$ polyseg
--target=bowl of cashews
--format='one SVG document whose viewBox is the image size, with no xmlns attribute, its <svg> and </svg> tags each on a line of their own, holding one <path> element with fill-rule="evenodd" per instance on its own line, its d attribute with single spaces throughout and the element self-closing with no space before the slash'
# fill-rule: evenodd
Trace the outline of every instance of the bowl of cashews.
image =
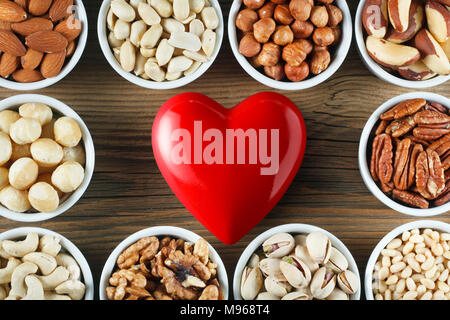
<svg viewBox="0 0 450 320">
<path fill-rule="evenodd" d="M 81 252 L 70 240 L 55 232 L 43 228 L 23 227 L 7 231 L 0 234 L 0 260 L 2 268 L 0 268 L 0 300 L 93 300 L 94 286 L 91 270 L 85 258 Z"/>
</svg>

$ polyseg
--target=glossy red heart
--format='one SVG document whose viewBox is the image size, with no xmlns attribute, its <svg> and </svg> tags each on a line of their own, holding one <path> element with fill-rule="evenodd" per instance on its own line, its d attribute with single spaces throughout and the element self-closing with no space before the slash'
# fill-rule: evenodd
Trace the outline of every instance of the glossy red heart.
<svg viewBox="0 0 450 320">
<path fill-rule="evenodd" d="M 302 115 L 293 102 L 284 96 L 276 93 L 264 92 L 250 97 L 231 109 L 226 109 L 208 97 L 197 93 L 186 93 L 178 95 L 168 100 L 157 113 L 152 130 L 152 142 L 154 155 L 158 166 L 167 183 L 184 206 L 208 229 L 219 239 L 226 244 L 232 244 L 238 241 L 256 225 L 275 205 L 281 198 L 294 178 L 301 164 L 306 146 L 306 130 Z"/>
</svg>

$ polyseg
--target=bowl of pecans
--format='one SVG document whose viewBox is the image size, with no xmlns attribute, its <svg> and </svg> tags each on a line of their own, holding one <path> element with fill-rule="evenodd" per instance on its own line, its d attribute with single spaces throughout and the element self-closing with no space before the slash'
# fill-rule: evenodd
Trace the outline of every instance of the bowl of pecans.
<svg viewBox="0 0 450 320">
<path fill-rule="evenodd" d="M 111 254 L 106 262 L 102 272 L 99 290 L 100 300 L 228 300 L 228 280 L 226 270 L 220 257 L 213 247 L 204 239 L 192 232 L 182 228 L 166 226 L 159 226 L 145 229 L 133 234 L 120 243 Z"/>
<path fill-rule="evenodd" d="M 373 195 L 390 208 L 405 214 L 424 217 L 441 214 L 450 210 L 450 138 L 450 99 L 440 95 L 426 92 L 412 92 L 395 97 L 386 102 L 375 111 L 366 123 L 361 136 L 359 148 L 359 168 L 364 182 Z"/>
</svg>

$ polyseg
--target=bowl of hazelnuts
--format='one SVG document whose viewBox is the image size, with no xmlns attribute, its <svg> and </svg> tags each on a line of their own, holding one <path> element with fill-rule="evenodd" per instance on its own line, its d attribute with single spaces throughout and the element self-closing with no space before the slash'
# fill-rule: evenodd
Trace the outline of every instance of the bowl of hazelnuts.
<svg viewBox="0 0 450 320">
<path fill-rule="evenodd" d="M 311 88 L 323 82 L 333 75 L 344 61 L 351 45 L 352 31 L 351 15 L 346 0 L 234 0 L 229 14 L 228 33 L 231 47 L 236 58 L 245 71 L 256 80 L 265 85 L 276 89 L 289 90 L 299 90 Z"/>
</svg>

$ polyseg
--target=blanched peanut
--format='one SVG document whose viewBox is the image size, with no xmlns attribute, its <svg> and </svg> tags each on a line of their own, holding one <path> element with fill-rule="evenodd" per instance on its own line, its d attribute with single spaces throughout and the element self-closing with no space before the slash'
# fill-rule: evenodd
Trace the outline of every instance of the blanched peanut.
<svg viewBox="0 0 450 320">
<path fill-rule="evenodd" d="M 150 3 L 152 7 L 156 10 L 161 17 L 167 18 L 171 16 L 173 11 L 172 6 L 167 0 L 151 0 Z"/>
<path fill-rule="evenodd" d="M 56 121 L 54 125 L 54 129 L 55 141 L 65 147 L 72 147 L 77 146 L 80 141 L 82 137 L 81 129 L 77 121 L 71 118 L 67 117 L 61 117 Z"/>
<path fill-rule="evenodd" d="M 143 2 L 138 4 L 138 12 L 143 21 L 148 25 L 160 24 L 161 20 L 161 18 L 155 10 L 148 4 Z"/>
<path fill-rule="evenodd" d="M 190 13 L 189 0 L 173 0 L 173 10 L 174 16 L 177 20 L 181 21 L 187 19 Z"/>
<path fill-rule="evenodd" d="M 120 47 L 123 43 L 125 41 L 117 39 L 114 34 L 114 32 L 110 32 L 108 36 L 108 42 L 110 46 L 110 47 L 115 48 Z"/>
<path fill-rule="evenodd" d="M 32 186 L 29 190 L 28 194 L 28 198 L 32 207 L 37 210 L 41 212 L 51 212 L 57 209 L 59 204 L 59 197 L 57 192 L 50 184 L 43 182 L 38 182 Z"/>
<path fill-rule="evenodd" d="M 139 76 L 145 73 L 145 63 L 146 63 L 148 58 L 144 57 L 139 51 L 136 56 L 136 60 L 135 67 L 133 71 L 136 76 Z"/>
<path fill-rule="evenodd" d="M 2 132 L 0 132 L 0 165 L 2 165 L 6 163 L 10 160 L 12 153 L 12 143 L 9 136 L 6 134 Z"/>
<path fill-rule="evenodd" d="M 39 139 L 32 143 L 30 149 L 33 158 L 40 166 L 47 167 L 51 167 L 55 166 L 60 163 L 63 157 L 63 149 L 59 144 L 54 141 L 50 139 L 45 138 L 43 139 Z"/>
<path fill-rule="evenodd" d="M 53 117 L 53 113 L 50 107 L 44 104 L 32 102 L 33 103 L 26 103 L 20 106 L 19 109 L 19 113 L 21 117 L 27 118 L 31 118 L 36 120 L 43 126 L 47 124 L 51 121 Z"/>
<path fill-rule="evenodd" d="M 10 126 L 10 131 L 9 133 L 12 140 L 18 144 L 25 144 L 32 143 L 40 137 L 42 130 L 40 123 L 36 120 L 31 118 L 20 118 Z"/>
<path fill-rule="evenodd" d="M 28 195 L 26 191 L 18 190 L 9 185 L 1 190 L 0 191 L 0 203 L 7 208 L 12 211 L 19 212 L 23 212 L 28 211 L 31 207 L 28 199 Z"/>
<path fill-rule="evenodd" d="M 114 36 L 119 40 L 124 40 L 128 38 L 130 34 L 131 26 L 130 22 L 129 22 L 122 20 L 119 19 L 116 23 L 114 29 Z"/>
<path fill-rule="evenodd" d="M 165 73 L 163 69 L 159 66 L 157 62 L 153 61 L 152 61 L 150 57 L 145 65 L 145 74 L 151 79 L 158 82 L 164 81 L 165 77 Z"/>
<path fill-rule="evenodd" d="M 183 72 L 185 73 L 182 73 L 186 76 L 187 76 L 197 71 L 202 64 L 202 63 L 198 61 L 194 61 L 194 62 L 191 66 L 190 68 Z"/>
<path fill-rule="evenodd" d="M 203 24 L 201 20 L 197 19 L 193 19 L 189 24 L 189 32 L 194 34 L 198 36 L 199 37 L 202 35 L 205 30 L 204 24 Z"/>
<path fill-rule="evenodd" d="M 111 9 L 115 16 L 116 16 L 120 19 L 130 22 L 134 20 L 136 15 L 134 9 L 130 4 L 123 0 L 112 0 L 111 3 Z"/>
<path fill-rule="evenodd" d="M 174 58 L 169 62 L 167 70 L 172 73 L 177 72 L 182 72 L 187 70 L 192 65 L 193 61 L 190 59 L 184 56 L 179 56 Z"/>
<path fill-rule="evenodd" d="M 201 42 L 199 37 L 196 35 L 192 33 L 182 31 L 172 32 L 168 43 L 177 48 L 184 49 L 192 51 L 199 51 L 202 47 L 202 42 Z"/>
<path fill-rule="evenodd" d="M 213 7 L 206 7 L 202 10 L 201 15 L 201 17 L 204 24 L 207 29 L 211 29 L 212 30 L 216 29 L 219 25 L 219 18 L 216 11 Z"/>
<path fill-rule="evenodd" d="M 165 79 L 169 81 L 173 81 L 179 79 L 182 75 L 184 73 L 180 72 L 177 72 L 173 73 L 167 72 L 165 75 Z"/>
<path fill-rule="evenodd" d="M 136 21 L 131 25 L 130 38 L 131 43 L 136 47 L 140 47 L 140 42 L 143 35 L 147 30 L 147 26 L 145 22 L 142 20 L 138 20 L 140 21 Z"/>
<path fill-rule="evenodd" d="M 141 47 L 149 49 L 154 48 L 158 42 L 161 37 L 163 30 L 162 26 L 159 24 L 155 24 L 150 27 L 144 34 L 141 39 Z"/>
<path fill-rule="evenodd" d="M 161 24 L 164 30 L 165 31 L 170 34 L 174 32 L 181 32 L 185 31 L 185 26 L 179 21 L 175 19 L 171 18 L 167 18 L 162 20 Z"/>
<path fill-rule="evenodd" d="M 198 61 L 204 63 L 208 61 L 208 57 L 207 57 L 203 54 L 199 52 L 195 52 L 187 50 L 184 50 L 183 53 L 183 55 L 195 61 Z"/>
<path fill-rule="evenodd" d="M 156 48 L 153 48 L 149 49 L 143 48 L 141 46 L 140 51 L 141 55 L 147 58 L 154 57 L 156 53 Z"/>
<path fill-rule="evenodd" d="M 191 10 L 196 13 L 198 14 L 199 13 L 203 10 L 206 1 L 204 0 L 189 0 L 189 5 Z"/>
<path fill-rule="evenodd" d="M 155 55 L 159 66 L 162 66 L 167 64 L 171 59 L 173 55 L 174 49 L 174 47 L 170 45 L 167 39 L 162 39 L 159 44 Z"/>
<path fill-rule="evenodd" d="M 9 134 L 11 124 L 17 121 L 20 117 L 19 113 L 11 110 L 2 110 L 4 111 L 0 111 L 0 131 L 5 132 L 3 133 Z"/>
<path fill-rule="evenodd" d="M 9 170 L 9 181 L 11 185 L 15 188 L 19 190 L 25 190 L 29 188 L 36 180 L 38 175 L 38 166 L 34 160 L 30 158 L 20 158 L 12 164 Z"/>
<path fill-rule="evenodd" d="M 201 47 L 206 55 L 210 58 L 213 54 L 216 46 L 216 34 L 213 30 L 208 29 L 202 34 L 201 39 Z M 198 50 L 193 50 L 196 51 Z"/>
<path fill-rule="evenodd" d="M 69 193 L 74 191 L 80 186 L 84 179 L 84 169 L 78 162 L 68 161 L 59 166 L 55 170 L 52 175 L 52 184 L 60 190 L 65 193 Z"/>
</svg>

